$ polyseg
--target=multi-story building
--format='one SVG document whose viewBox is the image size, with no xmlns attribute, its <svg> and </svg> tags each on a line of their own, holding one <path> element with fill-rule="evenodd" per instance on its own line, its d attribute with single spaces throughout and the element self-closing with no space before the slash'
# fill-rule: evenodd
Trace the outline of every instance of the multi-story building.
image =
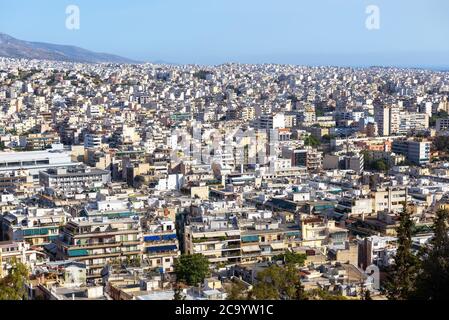
<svg viewBox="0 0 449 320">
<path fill-rule="evenodd" d="M 39 175 L 40 184 L 48 190 L 57 193 L 61 193 L 68 195 L 88 189 L 104 187 L 103 186 L 111 181 L 111 175 L 109 171 L 82 166 L 77 167 L 65 168 L 50 169 L 40 172 Z"/>
<path fill-rule="evenodd" d="M 112 199 L 106 199 L 90 202 L 85 206 L 81 212 L 81 216 L 89 218 L 100 218 L 105 217 L 110 219 L 123 218 L 137 218 L 138 213 L 133 210 L 127 200 L 122 200 L 114 198 Z"/>
<path fill-rule="evenodd" d="M 404 187 L 387 187 L 389 188 L 376 190 L 371 193 L 373 201 L 373 210 L 375 213 L 380 212 L 387 210 L 389 212 L 399 212 L 403 210 L 404 206 L 403 205 L 407 198 L 407 189 Z"/>
<path fill-rule="evenodd" d="M 430 155 L 431 143 L 427 141 L 418 141 L 402 139 L 400 140 L 395 140 L 392 145 L 392 152 L 406 156 L 407 160 L 414 164 L 419 165 L 426 164 L 430 162 Z"/>
<path fill-rule="evenodd" d="M 324 252 L 328 249 L 345 249 L 346 242 L 348 238 L 348 230 L 337 226 L 336 225 L 334 220 L 327 220 L 317 216 L 315 217 L 309 217 L 303 216 L 300 221 L 301 235 L 302 245 L 314 248 L 318 248 Z"/>
<path fill-rule="evenodd" d="M 185 252 L 188 254 L 195 254 L 200 253 L 207 257 L 212 265 L 233 265 L 241 262 L 241 233 L 236 221 L 229 219 L 212 219 L 212 217 L 208 217 L 207 221 L 201 222 L 191 222 L 185 226 L 184 233 L 184 240 Z"/>
<path fill-rule="evenodd" d="M 34 191 L 34 187 L 33 178 L 30 176 L 28 171 L 24 170 L 16 170 L 18 171 L 0 173 L 0 192 L 6 191 L 11 192 L 18 194 L 25 194 Z"/>
<path fill-rule="evenodd" d="M 174 261 L 180 255 L 179 244 L 176 232 L 175 224 L 171 219 L 156 218 L 158 219 L 150 220 L 142 219 L 143 235 L 143 259 L 148 263 L 149 267 L 157 270 L 162 273 L 169 273 L 174 271 Z"/>
<path fill-rule="evenodd" d="M 381 105 L 377 105 L 379 106 L 375 106 L 374 111 L 375 122 L 377 123 L 378 133 L 381 136 L 389 136 L 391 133 L 391 117 L 390 113 L 391 109 L 387 106 Z"/>
<path fill-rule="evenodd" d="M 437 132 L 446 131 L 449 129 L 449 118 L 445 118 L 443 119 L 441 118 L 436 120 L 436 130 Z"/>
<path fill-rule="evenodd" d="M 321 169 L 322 165 L 322 153 L 311 147 L 307 147 L 300 150 L 294 150 L 291 152 L 292 166 L 301 166 L 305 167 L 309 170 L 313 171 Z"/>
<path fill-rule="evenodd" d="M 357 217 L 366 215 L 370 215 L 373 211 L 373 199 L 369 197 L 363 198 L 358 198 L 354 197 L 344 196 L 339 201 L 334 210 L 337 215 L 341 215 L 343 219 L 353 217 Z"/>
<path fill-rule="evenodd" d="M 101 147 L 102 141 L 102 136 L 97 134 L 86 134 L 84 138 L 84 146 L 85 148 L 89 148 L 96 149 Z"/>
<path fill-rule="evenodd" d="M 0 243 L 0 280 L 9 273 L 13 259 L 17 261 L 25 264 L 29 266 L 34 266 L 38 259 L 38 252 L 30 248 L 30 246 L 28 243 L 21 241 L 4 241 Z"/>
<path fill-rule="evenodd" d="M 28 150 L 44 150 L 50 148 L 54 144 L 60 144 L 60 138 L 58 134 L 49 132 L 51 133 L 46 133 L 30 134 L 26 136 L 20 136 L 20 146 L 25 148 Z"/>
<path fill-rule="evenodd" d="M 67 168 L 79 165 L 79 163 L 72 162 L 69 152 L 59 148 L 54 148 L 54 149 L 42 151 L 16 152 L 0 152 L 0 173 L 8 172 L 12 173 L 18 170 L 28 170 L 30 174 L 35 182 L 39 181 L 39 171 L 46 170 L 52 168 Z"/>
<path fill-rule="evenodd" d="M 62 228 L 61 235 L 57 242 L 57 259 L 78 261 L 86 264 L 88 278 L 100 278 L 100 272 L 107 264 L 111 265 L 123 263 L 130 261 L 141 261 L 142 256 L 141 247 L 141 230 L 139 220 L 128 218 L 117 219 L 99 218 L 75 218 L 69 222 Z"/>
<path fill-rule="evenodd" d="M 410 133 L 416 131 L 421 131 L 425 130 L 429 128 L 429 118 L 428 114 L 424 113 L 410 112 L 404 112 L 400 114 L 399 118 L 400 124 L 399 122 L 399 127 L 396 133 L 401 134 L 405 134 Z"/>
<path fill-rule="evenodd" d="M 277 114 L 263 114 L 255 120 L 253 122 L 253 126 L 255 129 L 262 130 L 278 129 L 285 128 L 285 118 L 284 113 L 279 113 Z"/>
<path fill-rule="evenodd" d="M 1 220 L 2 231 L 4 240 L 17 241 L 24 241 L 30 245 L 42 247 L 57 240 L 60 229 L 71 217 L 63 208 L 53 208 L 49 209 L 28 207 L 22 211 L 9 212 L 2 217 Z"/>
<path fill-rule="evenodd" d="M 242 263 L 251 263 L 269 261 L 275 256 L 297 247 L 301 246 L 301 241 L 299 225 L 293 221 L 289 222 L 283 222 L 277 219 L 271 218 L 271 212 L 257 212 L 253 213 L 249 213 L 246 218 L 239 221 L 241 232 L 241 244 Z"/>
<path fill-rule="evenodd" d="M 397 238 L 393 237 L 387 237 L 371 236 L 358 241 L 359 253 L 358 262 L 359 266 L 365 269 L 369 266 L 373 264 L 379 267 L 387 267 L 393 263 L 394 263 L 394 257 L 397 250 Z"/>
</svg>

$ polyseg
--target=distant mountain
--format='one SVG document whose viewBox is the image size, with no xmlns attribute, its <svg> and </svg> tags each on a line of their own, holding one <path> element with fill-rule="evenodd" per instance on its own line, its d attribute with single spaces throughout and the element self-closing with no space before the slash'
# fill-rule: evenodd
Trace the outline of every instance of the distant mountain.
<svg viewBox="0 0 449 320">
<path fill-rule="evenodd" d="M 138 63 L 140 62 L 115 55 L 94 52 L 74 46 L 53 44 L 37 42 L 31 42 L 20 40 L 0 32 L 0 57 L 47 60 L 87 63 Z"/>
</svg>

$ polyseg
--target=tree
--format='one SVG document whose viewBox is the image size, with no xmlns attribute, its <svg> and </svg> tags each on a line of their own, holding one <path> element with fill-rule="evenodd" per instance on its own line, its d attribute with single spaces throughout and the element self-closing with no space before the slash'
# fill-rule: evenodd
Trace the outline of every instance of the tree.
<svg viewBox="0 0 449 320">
<path fill-rule="evenodd" d="M 296 267 L 290 263 L 282 267 L 277 265 L 272 265 L 266 269 L 258 273 L 256 277 L 257 281 L 251 293 L 251 298 L 259 300 L 302 300 L 304 297 L 304 289 L 300 281 L 299 273 Z"/>
<path fill-rule="evenodd" d="M 376 171 L 384 172 L 388 170 L 388 165 L 385 160 L 381 159 L 377 160 L 372 164 L 372 166 Z"/>
<path fill-rule="evenodd" d="M 449 137 L 447 136 L 439 136 L 435 138 L 433 142 L 433 146 L 435 150 L 443 152 L 449 152 Z"/>
<path fill-rule="evenodd" d="M 145 182 L 145 178 L 142 176 L 141 175 L 137 175 L 134 179 L 133 184 L 136 189 L 140 189 L 144 184 Z"/>
<path fill-rule="evenodd" d="M 309 146 L 316 147 L 320 145 L 321 143 L 317 138 L 311 135 L 304 139 L 304 142 L 305 146 Z"/>
<path fill-rule="evenodd" d="M 447 223 L 449 218 L 449 212 L 445 210 L 439 210 L 436 214 L 436 218 L 433 227 L 434 236 L 430 242 L 430 246 L 424 249 L 421 255 L 422 260 L 421 265 L 422 269 L 417 281 L 416 290 L 412 297 L 413 299 L 428 300 L 446 300 L 449 296 L 449 240 Z"/>
<path fill-rule="evenodd" d="M 246 289 L 244 285 L 240 282 L 233 281 L 227 290 L 227 300 L 247 300 L 248 296 L 245 293 Z"/>
<path fill-rule="evenodd" d="M 26 290 L 25 285 L 29 275 L 28 269 L 26 265 L 17 260 L 14 257 L 11 261 L 11 268 L 7 276 L 0 280 L 0 300 L 21 300 L 26 298 Z"/>
<path fill-rule="evenodd" d="M 273 260 L 278 261 L 282 261 L 286 264 L 291 264 L 289 263 L 299 266 L 303 266 L 306 260 L 307 260 L 307 256 L 305 254 L 301 254 L 295 253 L 289 250 L 288 250 L 284 253 L 273 257 Z"/>
<path fill-rule="evenodd" d="M 397 229 L 398 246 L 396 254 L 394 258 L 394 264 L 391 269 L 386 284 L 387 297 L 392 300 L 407 300 L 415 290 L 415 285 L 418 269 L 418 258 L 411 252 L 412 242 L 411 237 L 414 224 L 407 209 L 406 204 L 404 204 L 404 209 L 400 215 L 400 224 Z"/>
<path fill-rule="evenodd" d="M 181 255 L 181 257 L 175 261 L 174 267 L 178 282 L 183 282 L 189 285 L 195 286 L 202 282 L 208 275 L 210 271 L 209 268 L 209 261 L 204 255 L 200 254 L 196 254 L 192 255 Z"/>
<path fill-rule="evenodd" d="M 436 114 L 432 115 L 432 116 L 429 120 L 429 126 L 434 127 L 436 125 L 436 121 L 441 118 L 446 118 L 448 117 L 448 113 L 444 111 L 440 111 Z"/>
</svg>

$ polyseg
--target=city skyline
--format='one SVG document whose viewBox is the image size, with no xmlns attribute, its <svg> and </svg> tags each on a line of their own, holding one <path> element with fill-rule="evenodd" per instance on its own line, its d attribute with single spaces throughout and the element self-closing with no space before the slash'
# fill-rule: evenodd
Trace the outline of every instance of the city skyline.
<svg viewBox="0 0 449 320">
<path fill-rule="evenodd" d="M 393 4 L 383 0 L 373 1 L 356 0 L 344 1 L 320 0 L 313 4 L 287 0 L 275 3 L 271 1 L 246 1 L 242 4 L 220 1 L 212 3 L 201 1 L 185 3 L 178 1 L 153 1 L 149 3 L 137 1 L 131 4 L 115 1 L 90 3 L 86 1 L 62 1 L 56 5 L 46 5 L 47 1 L 36 3 L 25 0 L 12 3 L 1 2 L 3 10 L 0 14 L 0 30 L 13 36 L 25 40 L 78 46 L 94 51 L 111 53 L 146 62 L 166 62 L 178 64 L 216 65 L 229 62 L 258 64 L 263 63 L 306 65 L 327 65 L 360 67 L 373 66 L 389 66 L 446 69 L 449 65 L 446 61 L 449 51 L 449 43 L 442 41 L 449 30 L 449 22 L 444 20 L 449 4 L 438 0 L 422 3 L 418 1 L 397 1 Z M 80 8 L 80 30 L 66 29 L 65 23 L 67 18 L 66 7 L 74 4 Z M 366 27 L 367 7 L 372 5 L 379 7 L 379 29 L 370 30 Z"/>
</svg>

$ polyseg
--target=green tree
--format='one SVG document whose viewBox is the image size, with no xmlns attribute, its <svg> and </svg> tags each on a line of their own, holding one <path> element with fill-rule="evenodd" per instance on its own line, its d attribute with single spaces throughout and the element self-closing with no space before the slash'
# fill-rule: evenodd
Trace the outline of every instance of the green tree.
<svg viewBox="0 0 449 320">
<path fill-rule="evenodd" d="M 144 184 L 145 182 L 145 178 L 143 176 L 139 175 L 138 175 L 134 178 L 133 183 L 133 184 L 136 189 L 140 189 Z"/>
<path fill-rule="evenodd" d="M 284 253 L 273 257 L 274 262 L 275 261 L 282 261 L 287 264 L 294 264 L 298 266 L 303 266 L 306 260 L 307 260 L 307 256 L 305 254 L 301 254 L 295 253 L 289 250 L 288 250 Z"/>
<path fill-rule="evenodd" d="M 414 227 L 414 224 L 407 209 L 406 204 L 404 204 L 404 209 L 400 215 L 400 224 L 397 229 L 398 246 L 396 254 L 394 258 L 394 263 L 389 273 L 386 285 L 387 297 L 392 300 L 407 300 L 415 290 L 415 284 L 419 266 L 417 257 L 411 252 L 412 244 L 412 231 Z"/>
<path fill-rule="evenodd" d="M 441 118 L 448 118 L 448 113 L 444 111 L 440 111 L 436 114 L 432 115 L 432 116 L 429 120 L 429 126 L 434 127 L 436 125 L 436 121 Z"/>
<path fill-rule="evenodd" d="M 183 282 L 189 285 L 195 286 L 202 282 L 208 275 L 210 271 L 209 266 L 209 261 L 204 255 L 200 254 L 195 254 L 193 255 L 181 255 L 181 257 L 175 261 L 174 267 L 176 276 L 178 282 Z"/>
<path fill-rule="evenodd" d="M 282 267 L 277 265 L 273 265 L 258 273 L 256 277 L 257 281 L 251 293 L 251 298 L 259 300 L 302 300 L 304 296 L 304 289 L 301 283 L 298 270 L 293 264 L 288 264 Z"/>
<path fill-rule="evenodd" d="M 379 159 L 374 162 L 372 166 L 375 170 L 379 171 L 384 172 L 388 170 L 388 165 L 385 160 L 381 159 Z"/>
<path fill-rule="evenodd" d="M 311 135 L 310 135 L 304 139 L 304 143 L 306 147 L 307 146 L 316 147 L 320 145 L 321 143 L 317 138 Z"/>
<path fill-rule="evenodd" d="M 445 152 L 449 152 L 449 137 L 447 136 L 439 136 L 435 138 L 433 142 L 433 148 L 438 151 Z"/>
<path fill-rule="evenodd" d="M 246 289 L 244 285 L 240 282 L 233 281 L 230 285 L 228 289 L 226 290 L 228 295 L 227 296 L 227 300 L 247 300 L 249 295 L 245 294 Z"/>
<path fill-rule="evenodd" d="M 449 296 L 449 245 L 448 226 L 449 212 L 445 210 L 439 210 L 436 214 L 436 218 L 433 227 L 434 236 L 430 242 L 430 246 L 424 249 L 421 255 L 422 260 L 421 265 L 421 272 L 417 280 L 416 291 L 412 298 L 423 300 L 446 300 Z"/>
<path fill-rule="evenodd" d="M 14 258 L 11 262 L 11 268 L 8 274 L 2 279 L 0 279 L 0 300 L 22 300 L 26 298 L 26 290 L 25 285 L 28 278 L 29 274 L 27 266 L 22 263 Z"/>
</svg>

